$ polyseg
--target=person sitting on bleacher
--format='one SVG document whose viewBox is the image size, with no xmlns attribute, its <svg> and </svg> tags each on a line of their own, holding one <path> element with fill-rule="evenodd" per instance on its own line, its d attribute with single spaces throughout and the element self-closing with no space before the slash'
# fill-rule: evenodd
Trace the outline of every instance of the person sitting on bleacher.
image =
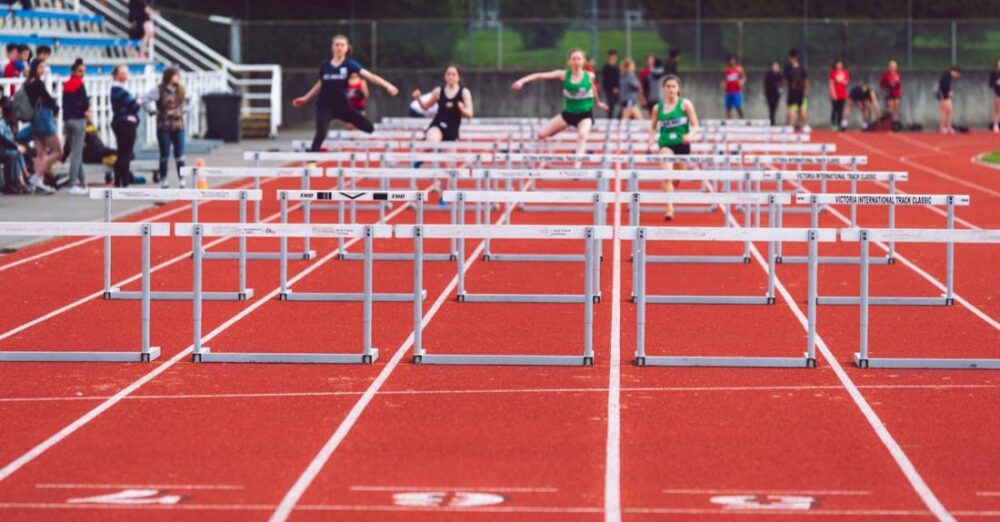
<svg viewBox="0 0 1000 522">
<path fill-rule="evenodd" d="M 31 0 L 0 0 L 0 3 L 9 5 L 12 7 L 14 3 L 20 3 L 21 9 L 28 10 L 32 10 L 32 4 Z"/>
<path fill-rule="evenodd" d="M 13 105 L 10 98 L 4 97 L 0 102 L 0 152 L 3 158 L 3 181 L 2 193 L 7 194 L 25 194 L 33 192 L 28 187 L 25 163 L 22 155 L 27 151 L 26 147 L 15 142 L 13 129 L 8 122 L 13 119 Z M 38 194 L 52 194 L 54 191 L 39 191 Z"/>
</svg>

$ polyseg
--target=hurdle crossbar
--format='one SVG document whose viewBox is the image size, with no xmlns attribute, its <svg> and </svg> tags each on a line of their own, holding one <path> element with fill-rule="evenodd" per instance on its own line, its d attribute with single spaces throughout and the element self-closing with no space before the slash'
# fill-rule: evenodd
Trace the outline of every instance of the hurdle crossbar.
<svg viewBox="0 0 1000 522">
<path fill-rule="evenodd" d="M 161 352 L 160 348 L 150 345 L 151 298 L 150 281 L 151 238 L 170 236 L 170 227 L 168 223 L 81 223 L 59 222 L 9 222 L 0 224 L 0 236 L 49 236 L 70 237 L 74 236 L 141 237 L 141 282 L 142 288 L 139 299 L 141 303 L 141 345 L 138 352 L 111 351 L 80 351 L 76 350 L 56 351 L 41 350 L 19 351 L 0 351 L 0 361 L 7 362 L 147 362 L 157 359 Z"/>
<path fill-rule="evenodd" d="M 619 234 L 620 238 L 632 241 L 638 245 L 636 263 L 638 270 L 633 273 L 633 285 L 636 289 L 636 364 L 640 366 L 703 366 L 770 367 L 815 367 L 816 309 L 814 301 L 817 291 L 817 271 L 818 243 L 836 241 L 836 229 L 771 229 L 676 227 L 621 227 Z M 670 241 L 767 241 L 770 245 L 777 241 L 808 242 L 811 260 L 809 264 L 808 287 L 809 296 L 807 349 L 803 357 L 725 356 L 649 356 L 646 352 L 645 339 L 646 303 L 701 304 L 701 300 L 665 299 L 654 299 L 646 294 L 646 243 L 657 240 Z M 769 251 L 769 278 L 773 277 L 773 246 Z M 774 285 L 771 279 L 768 285 Z"/>
</svg>

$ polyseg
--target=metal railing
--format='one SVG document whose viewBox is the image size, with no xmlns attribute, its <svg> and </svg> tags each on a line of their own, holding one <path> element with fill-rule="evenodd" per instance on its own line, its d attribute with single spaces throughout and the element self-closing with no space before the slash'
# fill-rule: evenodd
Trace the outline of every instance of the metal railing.
<svg viewBox="0 0 1000 522">
<path fill-rule="evenodd" d="M 250 65 L 236 64 L 161 16 L 156 18 L 156 35 L 149 51 L 151 57 L 159 61 L 173 63 L 188 71 L 221 71 L 229 88 L 242 95 L 243 102 L 241 111 L 243 115 L 263 114 L 268 116 L 271 136 L 275 136 L 282 121 L 281 65 L 272 64 Z M 105 16 L 109 30 L 125 35 L 128 31 L 127 3 L 121 0 L 79 0 L 84 7 Z"/>
</svg>

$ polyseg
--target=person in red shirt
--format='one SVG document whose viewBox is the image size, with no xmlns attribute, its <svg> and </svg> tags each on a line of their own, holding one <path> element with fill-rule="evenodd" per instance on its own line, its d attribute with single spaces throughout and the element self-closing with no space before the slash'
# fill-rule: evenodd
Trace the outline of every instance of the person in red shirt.
<svg viewBox="0 0 1000 522">
<path fill-rule="evenodd" d="M 880 81 L 880 86 L 883 91 L 886 102 L 886 112 L 891 115 L 893 121 L 897 121 L 898 117 L 898 112 L 901 94 L 901 78 L 898 72 L 898 66 L 896 60 L 889 60 L 887 69 L 882 73 Z"/>
<path fill-rule="evenodd" d="M 744 118 L 742 92 L 742 88 L 746 81 L 746 77 L 744 69 L 738 62 L 735 56 L 730 55 L 727 59 L 727 65 L 723 72 L 723 76 L 722 87 L 725 92 L 725 105 L 726 119 L 731 119 L 731 110 L 736 109 L 740 119 Z"/>
<path fill-rule="evenodd" d="M 644 100 L 649 97 L 650 91 L 650 87 L 648 84 L 648 80 L 652 70 L 655 68 L 655 63 L 656 57 L 651 54 L 646 57 L 646 64 L 639 72 L 639 77 L 642 99 Z M 654 86 L 654 88 L 658 88 L 658 86 Z"/>
<path fill-rule="evenodd" d="M 832 106 L 831 119 L 831 125 L 834 130 L 844 130 L 847 126 L 847 120 L 845 116 L 845 110 L 848 94 L 848 87 L 850 80 L 850 75 L 844 64 L 843 60 L 837 59 L 829 75 L 829 89 Z"/>
</svg>

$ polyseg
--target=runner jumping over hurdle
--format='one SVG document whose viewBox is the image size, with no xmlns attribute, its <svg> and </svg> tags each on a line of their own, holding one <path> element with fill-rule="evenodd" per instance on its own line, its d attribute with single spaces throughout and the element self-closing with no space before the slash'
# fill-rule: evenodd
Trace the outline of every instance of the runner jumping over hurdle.
<svg viewBox="0 0 1000 522">
<path fill-rule="evenodd" d="M 537 139 L 544 140 L 570 127 L 576 128 L 578 136 L 577 154 L 585 154 L 587 138 L 594 124 L 593 109 L 595 104 L 603 110 L 608 111 L 608 106 L 600 100 L 598 85 L 594 73 L 583 69 L 587 58 L 582 49 L 572 49 L 567 56 L 567 68 L 530 74 L 515 81 L 512 86 L 513 91 L 520 91 L 526 84 L 540 80 L 561 80 L 563 84 L 563 96 L 564 100 L 562 112 L 544 124 L 538 132 Z M 574 164 L 578 169 L 580 161 Z"/>
<path fill-rule="evenodd" d="M 449 65 L 446 69 L 444 75 L 444 84 L 432 90 L 429 97 L 424 98 L 420 90 L 416 88 L 411 95 L 423 110 L 427 110 L 437 103 L 438 109 L 433 119 L 425 133 L 425 140 L 429 142 L 453 142 L 459 140 L 461 122 L 462 118 L 473 118 L 474 114 L 472 95 L 470 90 L 461 83 L 461 73 L 458 65 Z M 441 188 L 439 183 L 435 180 L 434 189 L 440 192 Z M 445 205 L 442 199 L 439 204 Z"/>
<path fill-rule="evenodd" d="M 690 100 L 680 97 L 681 81 L 676 75 L 667 75 L 663 82 L 663 99 L 655 108 L 651 115 L 651 131 L 648 147 L 652 152 L 655 135 L 660 155 L 669 156 L 690 154 L 691 148 L 690 144 L 698 133 L 699 124 L 697 115 L 693 104 Z M 664 218 L 668 221 L 673 219 L 674 212 L 673 203 L 668 203 L 665 212 Z M 663 187 L 666 192 L 673 192 L 676 182 L 671 180 L 664 180 Z M 663 165 L 663 170 L 672 170 L 673 164 L 666 161 Z"/>
</svg>

